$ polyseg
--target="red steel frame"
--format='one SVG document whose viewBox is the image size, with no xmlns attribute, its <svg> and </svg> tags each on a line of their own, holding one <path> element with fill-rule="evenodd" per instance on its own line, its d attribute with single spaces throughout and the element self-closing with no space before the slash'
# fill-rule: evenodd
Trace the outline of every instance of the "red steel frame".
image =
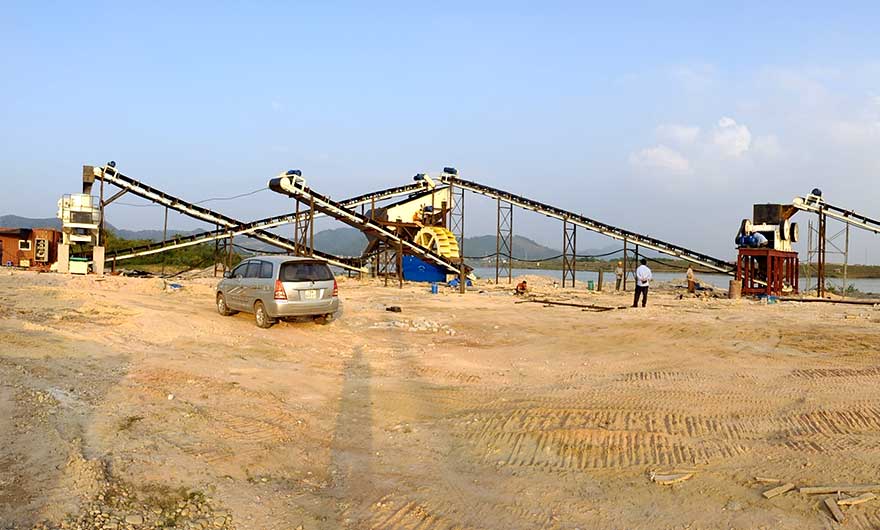
<svg viewBox="0 0 880 530">
<path fill-rule="evenodd" d="M 787 252 L 764 248 L 740 248 L 738 253 L 736 277 L 742 284 L 742 295 L 778 295 L 783 294 L 783 287 L 786 283 L 792 287 L 794 293 L 798 292 L 799 269 L 798 264 L 798 254 L 794 252 Z"/>
</svg>

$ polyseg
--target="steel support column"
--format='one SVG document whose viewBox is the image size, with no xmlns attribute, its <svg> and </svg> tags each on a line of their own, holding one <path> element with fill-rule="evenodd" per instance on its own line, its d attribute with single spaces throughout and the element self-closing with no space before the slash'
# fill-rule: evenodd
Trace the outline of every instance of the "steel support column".
<svg viewBox="0 0 880 530">
<path fill-rule="evenodd" d="M 296 205 L 296 215 L 294 223 L 294 238 L 295 254 L 301 256 L 311 256 L 312 254 L 314 235 L 314 208 L 304 205 L 308 207 L 308 211 L 300 211 L 300 201 L 295 199 Z"/>
<path fill-rule="evenodd" d="M 101 217 L 100 222 L 98 236 L 98 240 L 97 244 L 101 246 L 106 246 L 104 242 L 105 233 L 105 229 L 104 194 L 104 181 L 105 180 L 101 179 L 100 188 L 100 195 L 99 199 L 100 213 Z"/>
<path fill-rule="evenodd" d="M 218 270 L 218 259 L 219 243 L 219 239 L 214 239 L 213 266 L 213 276 L 216 277 Z M 215 230 L 219 230 L 219 225 L 215 225 Z M 114 267 L 115 265 L 115 258 L 114 260 Z"/>
<path fill-rule="evenodd" d="M 449 187 L 449 196 L 452 204 L 449 210 L 449 229 L 457 239 L 459 244 L 460 256 L 465 257 L 464 232 L 465 221 L 464 198 L 465 190 L 458 186 L 451 184 Z"/>
<path fill-rule="evenodd" d="M 848 266 L 849 238 L 849 233 L 850 225 L 846 223 L 845 228 L 845 240 L 844 249 L 843 256 L 844 254 L 843 273 L 843 284 L 842 295 L 845 299 L 847 294 Z"/>
<path fill-rule="evenodd" d="M 164 210 L 163 239 L 163 241 L 167 241 L 167 236 L 168 214 L 168 207 L 166 206 Z M 164 277 L 165 274 L 165 266 L 167 259 L 167 253 L 163 253 L 162 260 L 162 267 L 161 272 Z M 103 179 L 102 181 L 102 187 L 103 185 Z"/>
<path fill-rule="evenodd" d="M 506 202 L 502 202 L 499 197 L 497 202 L 496 245 L 496 268 L 495 283 L 498 284 L 501 278 L 506 276 L 508 283 L 512 283 L 513 238 L 513 204 Z"/>
<path fill-rule="evenodd" d="M 396 259 L 395 261 L 397 269 L 397 275 L 399 283 L 399 288 L 402 289 L 404 281 L 403 272 L 403 268 L 402 259 L 404 254 L 403 251 L 403 247 L 401 242 L 398 242 L 396 250 Z"/>
<path fill-rule="evenodd" d="M 563 221 L 562 278 L 562 287 L 565 288 L 569 282 L 571 287 L 575 287 L 576 263 L 576 235 L 577 225 L 570 223 L 566 218 Z"/>
<path fill-rule="evenodd" d="M 827 243 L 826 236 L 827 218 L 824 212 L 820 211 L 819 216 L 818 241 L 818 252 L 817 295 L 820 297 L 824 297 L 825 293 L 825 277 L 826 249 Z"/>
</svg>

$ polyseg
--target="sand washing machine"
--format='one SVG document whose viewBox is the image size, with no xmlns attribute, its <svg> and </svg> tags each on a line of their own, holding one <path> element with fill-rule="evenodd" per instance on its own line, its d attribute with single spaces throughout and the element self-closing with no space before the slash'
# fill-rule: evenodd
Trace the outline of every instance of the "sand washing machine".
<svg viewBox="0 0 880 530">
<path fill-rule="evenodd" d="M 370 210 L 366 215 L 401 237 L 452 261 L 460 261 L 461 255 L 459 241 L 447 226 L 448 214 L 453 205 L 453 199 L 448 186 L 437 187 L 431 177 L 425 174 L 418 174 L 413 179 L 427 183 L 426 188 L 392 204 Z M 404 279 L 412 281 L 445 281 L 446 271 L 414 256 L 407 256 L 403 266 Z M 367 233 L 368 243 L 363 255 L 371 255 L 379 250 L 382 241 Z"/>
</svg>

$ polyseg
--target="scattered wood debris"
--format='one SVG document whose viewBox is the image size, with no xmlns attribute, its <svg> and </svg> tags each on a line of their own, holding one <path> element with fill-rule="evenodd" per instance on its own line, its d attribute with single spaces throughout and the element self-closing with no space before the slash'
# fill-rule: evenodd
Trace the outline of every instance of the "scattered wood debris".
<svg viewBox="0 0 880 530">
<path fill-rule="evenodd" d="M 856 505 L 872 500 L 876 499 L 878 497 L 873 493 L 865 493 L 855 497 L 849 497 L 836 500 L 839 506 L 852 506 Z"/>
<path fill-rule="evenodd" d="M 880 491 L 880 484 L 871 484 L 869 485 L 848 485 L 826 486 L 802 487 L 798 490 L 802 494 L 831 494 L 844 492 L 851 493 L 856 493 L 875 492 Z"/>
<path fill-rule="evenodd" d="M 628 306 L 601 306 L 593 304 L 583 304 L 568 302 L 557 301 L 542 299 L 527 299 L 529 300 L 524 300 L 514 303 L 525 303 L 529 302 L 534 303 L 540 303 L 549 306 L 555 305 L 560 306 L 575 307 L 598 312 L 609 311 L 619 309 L 624 309 Z"/>
<path fill-rule="evenodd" d="M 792 490 L 795 489 L 795 485 L 792 483 L 787 483 L 782 485 L 772 488 L 763 492 L 762 494 L 765 498 L 770 499 L 777 496 Z"/>
<path fill-rule="evenodd" d="M 661 473 L 650 472 L 650 480 L 661 485 L 670 485 L 686 481 L 693 477 L 694 473 L 692 472 L 677 472 L 659 474 Z"/>
<path fill-rule="evenodd" d="M 841 524 L 845 520 L 845 516 L 838 506 L 836 499 L 833 497 L 828 497 L 824 499 L 824 503 L 834 519 Z"/>
<path fill-rule="evenodd" d="M 755 476 L 754 480 L 760 483 L 771 484 L 777 484 L 782 482 L 782 479 L 763 477 L 759 477 Z"/>
</svg>

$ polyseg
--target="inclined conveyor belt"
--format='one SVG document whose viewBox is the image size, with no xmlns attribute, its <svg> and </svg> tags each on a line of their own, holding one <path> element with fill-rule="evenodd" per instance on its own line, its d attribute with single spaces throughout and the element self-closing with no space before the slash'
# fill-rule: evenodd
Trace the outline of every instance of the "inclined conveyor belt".
<svg viewBox="0 0 880 530">
<path fill-rule="evenodd" d="M 447 174 L 442 174 L 439 179 L 442 183 L 471 191 L 492 198 L 498 199 L 547 216 L 565 221 L 584 228 L 616 239 L 621 240 L 715 270 L 727 274 L 735 274 L 735 265 L 726 261 L 657 239 L 618 228 L 557 207 L 552 206 L 505 191 Z"/>
<path fill-rule="evenodd" d="M 276 192 L 295 198 L 305 203 L 314 205 L 314 210 L 325 214 L 348 225 L 373 235 L 394 248 L 401 247 L 408 253 L 419 257 L 426 261 L 431 262 L 441 267 L 451 274 L 459 273 L 460 264 L 452 261 L 426 248 L 398 236 L 394 231 L 390 230 L 380 223 L 360 214 L 325 196 L 315 192 L 305 186 L 301 178 L 297 176 L 282 176 L 269 180 L 269 188 Z"/>
</svg>

